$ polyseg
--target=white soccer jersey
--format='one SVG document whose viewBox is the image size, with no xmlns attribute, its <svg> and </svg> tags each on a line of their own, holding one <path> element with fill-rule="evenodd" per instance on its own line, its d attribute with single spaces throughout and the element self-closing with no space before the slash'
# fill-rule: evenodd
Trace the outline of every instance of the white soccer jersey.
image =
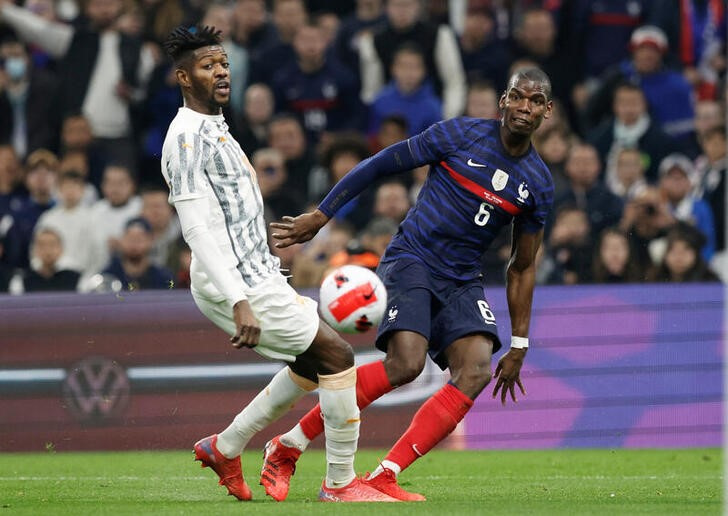
<svg viewBox="0 0 728 516">
<path fill-rule="evenodd" d="M 205 115 L 183 107 L 172 122 L 165 139 L 162 154 L 162 172 L 170 190 L 169 199 L 170 203 L 191 199 L 207 198 L 209 209 L 207 216 L 208 228 L 223 254 L 226 270 L 236 271 L 249 289 L 275 274 L 279 274 L 279 259 L 270 253 L 263 213 L 263 202 L 254 172 L 240 146 L 230 134 L 223 115 Z M 213 298 L 222 296 L 201 268 L 196 265 L 194 250 L 191 274 L 192 288 Z"/>
</svg>

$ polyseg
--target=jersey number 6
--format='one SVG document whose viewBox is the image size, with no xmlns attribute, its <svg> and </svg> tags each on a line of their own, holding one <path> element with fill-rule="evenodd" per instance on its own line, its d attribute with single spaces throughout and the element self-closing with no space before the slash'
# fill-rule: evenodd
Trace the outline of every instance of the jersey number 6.
<svg viewBox="0 0 728 516">
<path fill-rule="evenodd" d="M 474 218 L 474 222 L 479 226 L 485 226 L 488 222 L 491 215 L 489 208 L 489 204 L 484 202 L 480 205 L 479 209 Z"/>
</svg>

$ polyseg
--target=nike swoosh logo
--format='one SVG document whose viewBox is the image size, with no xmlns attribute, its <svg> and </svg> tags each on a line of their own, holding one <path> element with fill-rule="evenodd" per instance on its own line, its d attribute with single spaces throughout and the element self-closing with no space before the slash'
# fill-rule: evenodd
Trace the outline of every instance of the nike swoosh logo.
<svg viewBox="0 0 728 516">
<path fill-rule="evenodd" d="M 481 167 L 485 168 L 486 166 L 486 165 L 474 162 L 470 157 L 467 162 L 467 165 L 473 167 Z"/>
</svg>

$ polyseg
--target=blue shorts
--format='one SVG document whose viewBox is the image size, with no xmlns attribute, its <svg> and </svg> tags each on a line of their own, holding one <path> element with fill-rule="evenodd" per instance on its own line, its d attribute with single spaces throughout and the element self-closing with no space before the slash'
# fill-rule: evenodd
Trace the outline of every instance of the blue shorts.
<svg viewBox="0 0 728 516">
<path fill-rule="evenodd" d="M 494 343 L 493 354 L 501 348 L 494 315 L 486 299 L 482 280 L 457 281 L 433 277 L 428 268 L 417 259 L 406 256 L 379 264 L 377 272 L 387 289 L 388 305 L 378 331 L 376 347 L 386 353 L 389 334 L 395 331 L 412 331 L 423 335 L 429 342 L 428 353 L 434 362 L 444 371 L 448 366 L 444 351 L 455 340 L 471 334 L 485 334 L 491 337 Z"/>
</svg>

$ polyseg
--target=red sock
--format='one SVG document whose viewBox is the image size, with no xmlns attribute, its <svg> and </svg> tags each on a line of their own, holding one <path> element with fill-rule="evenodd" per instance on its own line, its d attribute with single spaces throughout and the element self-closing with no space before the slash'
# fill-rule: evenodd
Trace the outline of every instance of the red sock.
<svg viewBox="0 0 728 516">
<path fill-rule="evenodd" d="M 451 383 L 447 384 L 426 401 L 414 416 L 410 426 L 389 452 L 385 459 L 398 464 L 403 470 L 413 463 L 417 458 L 424 455 L 451 433 L 473 405 L 473 401 Z"/>
<path fill-rule="evenodd" d="M 388 378 L 382 361 L 377 361 L 357 367 L 357 374 L 356 390 L 357 400 L 357 405 L 361 410 L 383 395 L 391 391 L 393 387 L 390 383 Z M 299 422 L 304 433 L 310 441 L 325 431 L 319 403 L 314 408 L 309 411 Z"/>
</svg>

